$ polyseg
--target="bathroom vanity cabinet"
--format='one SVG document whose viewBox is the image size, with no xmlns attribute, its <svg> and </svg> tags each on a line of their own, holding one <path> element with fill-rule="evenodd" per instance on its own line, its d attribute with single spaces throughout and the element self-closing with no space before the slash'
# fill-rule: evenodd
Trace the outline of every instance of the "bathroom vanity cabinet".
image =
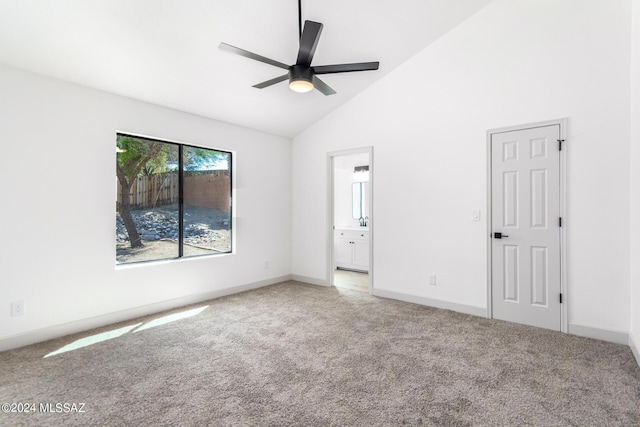
<svg viewBox="0 0 640 427">
<path fill-rule="evenodd" d="M 334 249 L 333 253 L 334 261 L 334 268 L 339 268 L 360 271 L 368 271 L 369 267 L 369 233 L 368 229 L 356 229 L 338 228 L 334 230 Z"/>
</svg>

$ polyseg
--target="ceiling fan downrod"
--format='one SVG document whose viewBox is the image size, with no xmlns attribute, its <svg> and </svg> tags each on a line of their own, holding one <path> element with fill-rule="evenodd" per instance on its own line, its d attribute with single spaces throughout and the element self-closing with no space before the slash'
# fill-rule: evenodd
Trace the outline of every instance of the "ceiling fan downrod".
<svg viewBox="0 0 640 427">
<path fill-rule="evenodd" d="M 298 0 L 298 12 L 299 30 L 299 40 L 302 36 L 303 28 L 302 21 L 301 2 L 301 0 Z"/>
</svg>

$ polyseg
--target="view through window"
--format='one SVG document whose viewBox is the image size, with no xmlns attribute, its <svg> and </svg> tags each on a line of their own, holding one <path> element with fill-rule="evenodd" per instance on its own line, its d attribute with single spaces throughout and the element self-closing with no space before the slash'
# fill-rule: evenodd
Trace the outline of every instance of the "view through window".
<svg viewBox="0 0 640 427">
<path fill-rule="evenodd" d="M 227 152 L 117 133 L 116 146 L 116 179 L 117 183 L 116 218 L 116 264 L 231 252 L 231 153 Z"/>
</svg>

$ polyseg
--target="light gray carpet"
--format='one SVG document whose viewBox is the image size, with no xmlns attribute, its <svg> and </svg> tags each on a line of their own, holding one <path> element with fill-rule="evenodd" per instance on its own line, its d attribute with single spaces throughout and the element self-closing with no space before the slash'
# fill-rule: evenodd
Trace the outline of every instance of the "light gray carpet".
<svg viewBox="0 0 640 427">
<path fill-rule="evenodd" d="M 369 296 L 363 293 L 288 282 L 11 351 L 0 353 L 0 402 L 45 403 L 85 403 L 84 413 L 70 414 L 42 413 L 0 414 L 0 425 L 266 425 L 343 426 L 380 425 L 629 426 L 640 425 L 640 370 L 628 347 L 554 332 Z M 122 336 L 45 358 L 42 357 L 84 337 L 120 329 Z M 155 319 L 209 305 L 199 314 L 163 324 Z M 137 331 L 121 329 L 141 323 Z"/>
</svg>

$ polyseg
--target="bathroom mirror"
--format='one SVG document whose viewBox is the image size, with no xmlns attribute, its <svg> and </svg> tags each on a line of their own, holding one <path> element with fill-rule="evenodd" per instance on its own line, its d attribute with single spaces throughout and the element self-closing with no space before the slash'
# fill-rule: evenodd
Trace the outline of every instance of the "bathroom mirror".
<svg viewBox="0 0 640 427">
<path fill-rule="evenodd" d="M 366 211 L 367 203 L 368 186 L 369 182 L 356 182 L 352 184 L 352 215 L 354 219 L 358 219 L 367 217 L 368 215 Z"/>
</svg>

